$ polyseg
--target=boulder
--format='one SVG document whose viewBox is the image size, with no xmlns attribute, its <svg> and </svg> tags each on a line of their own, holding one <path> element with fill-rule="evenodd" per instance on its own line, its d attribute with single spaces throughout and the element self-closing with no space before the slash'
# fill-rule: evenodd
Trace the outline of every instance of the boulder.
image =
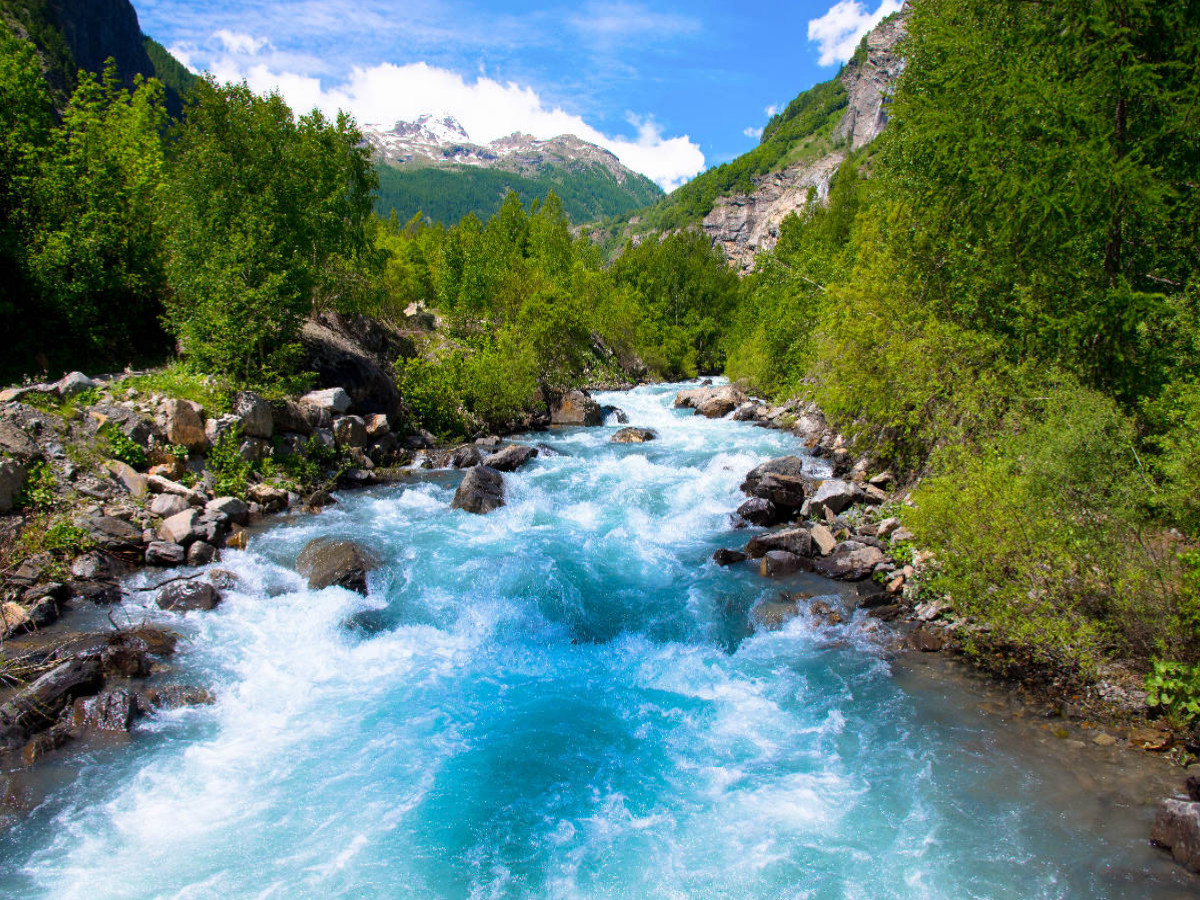
<svg viewBox="0 0 1200 900">
<path fill-rule="evenodd" d="M 250 500 L 260 505 L 265 512 L 276 512 L 288 508 L 289 502 L 289 496 L 288 491 L 265 484 L 257 484 L 249 487 L 246 494 Z"/>
<path fill-rule="evenodd" d="M 392 364 L 396 358 L 415 355 L 411 343 L 385 330 L 379 323 L 361 316 L 343 316 L 330 312 L 323 312 L 303 324 L 300 339 L 306 355 L 301 368 L 317 373 L 319 385 L 340 389 L 349 399 L 349 404 L 330 413 L 353 412 L 362 415 L 377 413 L 386 414 L 393 423 L 402 421 L 402 399 L 394 381 Z"/>
<path fill-rule="evenodd" d="M 76 701 L 74 709 L 75 727 L 99 731 L 123 733 L 130 730 L 138 713 L 138 706 L 134 695 L 129 689 L 107 690 L 90 699 L 81 699 Z"/>
<path fill-rule="evenodd" d="M 459 509 L 478 514 L 486 514 L 504 505 L 504 488 L 502 474 L 494 469 L 481 465 L 468 470 L 457 490 L 451 504 L 451 509 Z"/>
<path fill-rule="evenodd" d="M 163 588 L 158 595 L 156 602 L 161 609 L 180 612 L 195 611 L 208 611 L 214 609 L 221 601 L 222 597 L 214 586 L 204 581 L 192 580 L 170 584 Z"/>
<path fill-rule="evenodd" d="M 129 495 L 135 499 L 142 499 L 148 494 L 149 490 L 146 478 L 126 463 L 116 460 L 111 460 L 106 463 L 106 467 L 113 476 L 124 488 Z"/>
<path fill-rule="evenodd" d="M 762 421 L 766 420 L 767 408 L 757 401 L 748 401 L 738 406 L 734 412 L 732 418 L 735 421 Z"/>
<path fill-rule="evenodd" d="M 147 565 L 167 568 L 181 566 L 186 560 L 186 551 L 184 547 L 177 543 L 162 541 L 153 541 L 146 547 L 145 560 Z"/>
<path fill-rule="evenodd" d="M 368 433 L 364 420 L 358 416 L 344 416 L 333 420 L 333 430 L 334 439 L 338 447 L 364 448 L 368 441 Z"/>
<path fill-rule="evenodd" d="M 803 560 L 799 555 L 782 550 L 770 550 L 762 559 L 760 566 L 760 574 L 764 577 L 781 577 L 800 571 L 803 566 Z"/>
<path fill-rule="evenodd" d="M 304 405 L 293 400 L 283 400 L 272 403 L 272 420 L 274 428 L 277 432 L 296 434 L 307 436 L 312 432 L 313 428 L 328 424 L 328 420 L 322 422 L 322 410 L 311 405 Z"/>
<path fill-rule="evenodd" d="M 250 391 L 235 393 L 232 403 L 233 414 L 240 422 L 242 434 L 247 437 L 267 440 L 274 436 L 274 417 L 272 405 L 257 393 Z"/>
<path fill-rule="evenodd" d="M 335 585 L 367 596 L 367 575 L 381 564 L 372 554 L 354 541 L 319 538 L 310 542 L 297 557 L 296 568 L 299 573 L 307 577 L 310 589 L 317 590 Z"/>
<path fill-rule="evenodd" d="M 98 382 L 94 381 L 81 372 L 75 371 L 63 377 L 55 386 L 56 392 L 65 399 L 77 396 L 98 386 Z"/>
<path fill-rule="evenodd" d="M 201 453 L 209 449 L 210 443 L 205 431 L 203 407 L 193 401 L 174 399 L 170 399 L 163 402 L 159 408 L 157 420 L 159 428 L 166 436 L 168 443 L 183 446 L 193 453 Z"/>
<path fill-rule="evenodd" d="M 197 541 L 188 546 L 186 557 L 187 565 L 197 567 L 208 565 L 214 561 L 217 555 L 216 547 L 212 544 L 205 541 Z"/>
<path fill-rule="evenodd" d="M 759 559 L 765 556 L 768 552 L 778 550 L 786 551 L 801 557 L 812 557 L 812 540 L 808 529 L 796 528 L 782 531 L 760 535 L 750 540 L 746 547 L 746 552 L 751 559 Z"/>
<path fill-rule="evenodd" d="M 885 556 L 879 549 L 848 541 L 837 547 L 832 554 L 818 561 L 815 567 L 817 572 L 831 578 L 849 581 L 861 581 L 872 574 L 876 565 L 885 561 Z"/>
<path fill-rule="evenodd" d="M 793 515 L 804 506 L 806 495 L 806 483 L 802 478 L 784 474 L 767 473 L 757 482 L 752 491 L 753 496 L 768 500 L 773 503 L 782 515 Z"/>
<path fill-rule="evenodd" d="M 268 459 L 272 456 L 273 448 L 271 442 L 260 438 L 247 438 L 239 444 L 239 455 L 248 462 L 255 463 Z"/>
<path fill-rule="evenodd" d="M 648 428 L 634 427 L 628 427 L 618 430 L 610 440 L 614 443 L 643 443 L 657 439 L 658 435 L 654 430 Z"/>
<path fill-rule="evenodd" d="M 837 545 L 837 540 L 827 526 L 823 524 L 816 524 L 810 531 L 813 543 L 821 556 L 826 556 L 833 552 Z"/>
<path fill-rule="evenodd" d="M 812 498 L 811 514 L 816 515 L 817 511 L 812 508 L 819 504 L 821 509 L 826 509 L 836 515 L 844 511 L 858 501 L 862 496 L 857 486 L 841 480 L 831 479 L 821 484 Z"/>
<path fill-rule="evenodd" d="M 604 414 L 600 405 L 593 400 L 588 392 L 581 390 L 572 390 L 554 399 L 551 403 L 551 421 L 552 425 L 598 426 L 603 424 Z"/>
<path fill-rule="evenodd" d="M 747 556 L 744 552 L 722 548 L 714 552 L 712 559 L 717 565 L 724 567 L 742 562 L 746 560 Z"/>
<path fill-rule="evenodd" d="M 32 438 L 27 434 L 25 429 L 19 422 L 9 418 L 0 419 L 0 454 L 8 454 L 20 460 L 28 461 L 41 455 L 39 448 Z"/>
<path fill-rule="evenodd" d="M 373 440 L 377 440 L 383 436 L 389 434 L 391 430 L 389 419 L 387 415 L 383 414 L 373 414 L 365 417 L 364 421 L 368 437 Z"/>
<path fill-rule="evenodd" d="M 0 458 L 0 514 L 8 513 L 13 509 L 16 499 L 23 487 L 26 474 L 26 466 L 15 459 Z"/>
<path fill-rule="evenodd" d="M 750 612 L 751 618 L 755 625 L 769 631 L 779 630 L 788 621 L 800 615 L 798 601 L 782 593 L 777 600 L 765 600 L 755 605 Z"/>
<path fill-rule="evenodd" d="M 159 525 L 157 532 L 160 540 L 185 546 L 199 537 L 200 525 L 200 514 L 190 507 L 167 518 Z"/>
<path fill-rule="evenodd" d="M 241 499 L 226 496 L 216 498 L 206 503 L 205 508 L 206 512 L 218 513 L 226 516 L 229 521 L 238 525 L 245 526 L 249 524 L 250 516 L 249 505 Z"/>
<path fill-rule="evenodd" d="M 345 390 L 339 387 L 335 387 L 311 392 L 300 398 L 300 404 L 323 411 L 331 416 L 336 415 L 344 415 L 349 409 L 351 405 L 351 398 Z"/>
<path fill-rule="evenodd" d="M 727 415 L 746 402 L 747 398 L 744 392 L 730 385 L 726 385 L 708 389 L 707 395 L 695 405 L 696 414 L 709 418 L 721 418 Z"/>
<path fill-rule="evenodd" d="M 180 495 L 163 493 L 155 496 L 149 505 L 149 512 L 156 517 L 168 518 L 191 509 L 191 505 L 186 498 Z"/>
<path fill-rule="evenodd" d="M 483 459 L 481 464 L 501 472 L 513 472 L 537 456 L 539 452 L 536 448 L 524 445 L 514 444 L 490 455 Z"/>
<path fill-rule="evenodd" d="M 795 456 L 786 456 L 767 461 L 759 465 L 748 473 L 740 489 L 745 493 L 756 496 L 755 489 L 764 477 L 768 475 L 784 475 L 798 478 L 803 475 L 803 460 Z"/>
<path fill-rule="evenodd" d="M 102 664 L 98 656 L 75 657 L 59 665 L 0 706 L 0 750 L 18 749 L 36 732 L 51 725 L 68 705 L 79 697 L 95 694 L 103 684 Z"/>
<path fill-rule="evenodd" d="M 465 445 L 450 452 L 449 463 L 454 469 L 463 469 L 470 468 L 482 464 L 484 456 L 477 445 Z"/>
<path fill-rule="evenodd" d="M 104 549 L 114 552 L 119 552 L 140 549 L 142 542 L 142 531 L 124 519 L 108 516 L 97 516 L 86 521 L 83 526 L 93 540 Z"/>
<path fill-rule="evenodd" d="M 1150 837 L 1152 843 L 1171 851 L 1173 858 L 1193 872 L 1200 872 L 1200 803 L 1171 799 L 1167 799 L 1160 803 Z"/>
<path fill-rule="evenodd" d="M 762 498 L 754 497 L 739 506 L 734 514 L 745 522 L 757 526 L 768 527 L 778 524 L 783 521 L 785 517 L 771 501 Z"/>
</svg>

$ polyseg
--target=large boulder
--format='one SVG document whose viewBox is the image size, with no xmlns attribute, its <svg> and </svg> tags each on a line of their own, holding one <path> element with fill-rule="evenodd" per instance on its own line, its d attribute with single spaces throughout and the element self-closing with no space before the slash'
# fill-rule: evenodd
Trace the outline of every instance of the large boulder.
<svg viewBox="0 0 1200 900">
<path fill-rule="evenodd" d="M 305 435 L 310 435 L 315 427 L 327 427 L 330 422 L 328 414 L 316 407 L 285 399 L 272 405 L 272 418 L 274 427 L 278 432 Z"/>
<path fill-rule="evenodd" d="M 615 433 L 611 439 L 612 443 L 643 443 L 657 439 L 658 435 L 653 429 L 638 427 L 627 427 L 619 430 Z"/>
<path fill-rule="evenodd" d="M 301 334 L 301 342 L 305 351 L 304 370 L 316 372 L 319 386 L 342 388 L 351 400 L 350 406 L 338 412 L 352 412 L 363 415 L 379 413 L 386 415 L 395 423 L 402 420 L 402 400 L 392 376 L 391 364 L 398 356 L 412 356 L 412 344 L 404 345 L 401 338 L 386 331 L 381 324 L 364 317 L 346 317 L 330 312 L 324 312 L 304 323 Z"/>
<path fill-rule="evenodd" d="M 780 577 L 796 573 L 803 568 L 803 560 L 800 555 L 781 550 L 771 550 L 763 556 L 760 565 L 760 575 L 764 577 Z"/>
<path fill-rule="evenodd" d="M 331 416 L 345 414 L 351 406 L 351 398 L 345 390 L 339 387 L 334 387 L 310 392 L 300 398 L 300 404 L 324 412 Z"/>
<path fill-rule="evenodd" d="M 176 399 L 168 399 L 159 406 L 157 421 L 159 428 L 170 444 L 180 445 L 192 452 L 201 453 L 209 449 L 210 443 L 205 430 L 204 408 L 192 401 Z"/>
<path fill-rule="evenodd" d="M 0 514 L 7 513 L 13 509 L 16 499 L 23 487 L 27 469 L 19 460 L 0 458 Z"/>
<path fill-rule="evenodd" d="M 96 693 L 103 684 L 102 663 L 98 656 L 70 659 L 39 678 L 0 707 L 0 750 L 13 750 L 24 744 L 32 734 L 51 725 L 74 699 Z"/>
<path fill-rule="evenodd" d="M 538 448 L 518 444 L 514 444 L 490 455 L 483 459 L 481 464 L 501 472 L 513 472 L 539 455 Z"/>
<path fill-rule="evenodd" d="M 156 602 L 159 607 L 164 610 L 181 612 L 192 611 L 208 611 L 216 608 L 222 599 L 221 594 L 211 583 L 197 580 L 172 583 L 163 588 L 158 595 Z"/>
<path fill-rule="evenodd" d="M 810 509 L 817 507 L 822 510 L 826 509 L 835 515 L 839 514 L 857 502 L 862 495 L 857 486 L 845 481 L 835 479 L 831 479 L 822 483 L 813 496 Z"/>
<path fill-rule="evenodd" d="M 745 393 L 730 384 L 708 389 L 708 394 L 695 407 L 696 414 L 711 418 L 721 418 L 732 412 L 747 401 Z"/>
<path fill-rule="evenodd" d="M 850 541 L 839 544 L 832 554 L 821 559 L 815 565 L 816 571 L 831 578 L 848 581 L 860 581 L 871 576 L 876 566 L 885 561 L 885 554 L 877 548 Z"/>
<path fill-rule="evenodd" d="M 789 517 L 803 507 L 806 497 L 806 481 L 796 476 L 767 473 L 756 483 L 752 491 L 752 495 L 769 501 L 774 504 L 781 514 Z"/>
<path fill-rule="evenodd" d="M 225 515 L 232 523 L 243 526 L 248 525 L 250 518 L 250 508 L 246 502 L 236 497 L 219 497 L 207 503 L 205 507 L 206 511 Z"/>
<path fill-rule="evenodd" d="M 755 496 L 755 489 L 762 479 L 768 475 L 784 475 L 798 478 L 803 475 L 803 460 L 793 455 L 773 459 L 759 465 L 748 473 L 741 487 L 742 492 Z"/>
<path fill-rule="evenodd" d="M 195 540 L 199 539 L 201 529 L 199 512 L 191 507 L 167 518 L 158 526 L 157 535 L 161 541 L 177 544 L 185 546 Z"/>
<path fill-rule="evenodd" d="M 761 498 L 753 497 L 739 506 L 734 515 L 742 522 L 757 526 L 768 527 L 781 523 L 785 518 L 777 507 L 771 501 Z"/>
<path fill-rule="evenodd" d="M 1200 803 L 1173 799 L 1166 799 L 1160 804 L 1150 836 L 1152 843 L 1170 850 L 1174 859 L 1194 872 L 1200 872 Z"/>
<path fill-rule="evenodd" d="M 191 505 L 187 498 L 178 494 L 162 493 L 155 496 L 149 505 L 149 512 L 153 515 L 160 518 L 169 518 L 190 509 Z"/>
<path fill-rule="evenodd" d="M 367 579 L 369 572 L 379 567 L 380 561 L 366 549 L 353 541 L 324 538 L 318 538 L 306 545 L 297 558 L 296 569 L 302 575 L 307 577 L 309 589 L 318 590 L 333 586 L 338 586 L 364 595 L 368 594 Z"/>
<path fill-rule="evenodd" d="M 450 453 L 449 464 L 456 469 L 467 469 L 479 465 L 483 462 L 484 455 L 478 446 L 469 444 L 457 448 Z"/>
<path fill-rule="evenodd" d="M 494 469 L 481 465 L 468 470 L 457 490 L 451 504 L 451 509 L 459 509 L 478 514 L 485 514 L 505 505 L 503 479 L 501 473 Z"/>
<path fill-rule="evenodd" d="M 554 399 L 551 403 L 551 423 L 555 425 L 598 426 L 603 424 L 604 414 L 600 405 L 593 400 L 588 392 L 583 390 L 572 390 Z"/>
<path fill-rule="evenodd" d="M 339 447 L 360 448 L 366 447 L 368 440 L 368 434 L 364 420 L 360 416 L 349 415 L 336 419 L 333 423 L 333 432 L 335 441 Z"/>
<path fill-rule="evenodd" d="M 99 386 L 100 382 L 94 381 L 81 372 L 75 371 L 64 376 L 56 385 L 56 390 L 60 397 L 65 399 L 77 396 Z"/>
<path fill-rule="evenodd" d="M 274 417 L 272 405 L 255 392 L 245 391 L 233 395 L 233 414 L 240 420 L 243 436 L 268 440 L 274 435 Z"/>
<path fill-rule="evenodd" d="M 807 529 L 796 528 L 778 532 L 768 533 L 754 537 L 747 545 L 746 550 L 749 557 L 753 559 L 761 558 L 771 551 L 785 551 L 801 557 L 809 557 L 813 555 L 811 535 Z"/>
</svg>

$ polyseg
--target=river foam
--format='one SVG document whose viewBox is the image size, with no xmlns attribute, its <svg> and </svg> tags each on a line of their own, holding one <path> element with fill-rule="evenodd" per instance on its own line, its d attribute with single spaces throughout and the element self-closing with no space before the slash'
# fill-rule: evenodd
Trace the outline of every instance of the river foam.
<svg viewBox="0 0 1200 900">
<path fill-rule="evenodd" d="M 397 486 L 341 496 L 337 508 L 275 526 L 220 562 L 240 579 L 217 612 L 179 618 L 131 601 L 128 615 L 169 622 L 190 637 L 176 661 L 182 676 L 212 688 L 215 706 L 173 713 L 139 727 L 130 748 L 89 754 L 72 780 L 3 838 L 0 889 L 11 897 L 100 898 L 987 898 L 1172 896 L 1178 881 L 1156 857 L 1071 824 L 1039 799 L 1041 782 L 977 717 L 952 709 L 961 698 L 943 698 L 939 716 L 897 684 L 878 649 L 848 632 L 794 619 L 778 632 L 750 633 L 749 607 L 779 590 L 746 568 L 718 569 L 711 551 L 746 540 L 728 523 L 745 471 L 768 457 L 802 451 L 789 435 L 671 409 L 674 386 L 604 396 L 661 437 L 646 445 L 611 445 L 615 425 L 534 436 L 558 450 L 506 478 L 509 505 L 483 518 L 448 509 L 458 474 L 437 473 Z M 383 559 L 367 599 L 337 588 L 311 592 L 291 568 L 296 554 L 314 536 L 358 539 Z M 1131 883 L 1112 874 L 1129 868 L 1142 876 Z"/>
</svg>

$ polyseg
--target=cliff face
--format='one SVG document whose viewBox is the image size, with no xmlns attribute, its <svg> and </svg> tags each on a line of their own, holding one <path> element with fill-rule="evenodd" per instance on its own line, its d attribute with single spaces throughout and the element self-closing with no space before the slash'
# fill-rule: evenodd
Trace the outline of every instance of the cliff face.
<svg viewBox="0 0 1200 900">
<path fill-rule="evenodd" d="M 820 202 L 827 198 L 831 177 L 850 153 L 872 142 L 886 127 L 888 99 L 903 68 L 903 62 L 894 50 L 905 34 L 909 7 L 907 3 L 901 12 L 878 27 L 867 36 L 865 58 L 846 67 L 841 77 L 848 96 L 848 103 L 842 119 L 833 133 L 836 149 L 819 159 L 790 167 L 759 178 L 752 194 L 719 198 L 702 224 L 714 244 L 723 247 L 732 265 L 744 271 L 753 269 L 755 256 L 760 252 L 771 250 L 778 241 L 780 225 L 787 216 L 803 207 L 812 189 Z"/>
</svg>

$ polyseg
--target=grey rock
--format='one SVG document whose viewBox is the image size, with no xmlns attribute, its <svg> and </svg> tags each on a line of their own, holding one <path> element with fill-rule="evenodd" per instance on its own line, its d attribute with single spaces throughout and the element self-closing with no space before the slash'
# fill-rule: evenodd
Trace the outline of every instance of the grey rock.
<svg viewBox="0 0 1200 900">
<path fill-rule="evenodd" d="M 458 469 L 464 469 L 473 467 L 479 465 L 483 462 L 483 454 L 478 446 L 474 445 L 465 445 L 452 451 L 449 462 L 452 467 Z"/>
<path fill-rule="evenodd" d="M 274 417 L 272 405 L 256 393 L 251 391 L 243 391 L 234 395 L 232 403 L 233 414 L 240 420 L 243 436 L 267 440 L 274 436 Z"/>
<path fill-rule="evenodd" d="M 809 557 L 813 555 L 812 541 L 809 531 L 803 528 L 795 528 L 777 532 L 763 534 L 751 539 L 746 548 L 746 552 L 751 559 L 759 559 L 765 556 L 769 551 L 782 550 L 801 557 Z"/>
<path fill-rule="evenodd" d="M 213 610 L 221 601 L 221 595 L 213 585 L 203 581 L 192 580 L 170 584 L 163 588 L 157 598 L 157 605 L 164 610 L 180 612 Z"/>
<path fill-rule="evenodd" d="M 696 414 L 709 418 L 721 418 L 732 412 L 746 401 L 746 395 L 740 390 L 735 387 L 727 385 L 708 389 L 708 395 L 695 406 Z"/>
<path fill-rule="evenodd" d="M 339 387 L 315 391 L 309 393 L 300 398 L 300 403 L 327 412 L 332 415 L 339 415 L 344 414 L 349 410 L 352 401 L 348 393 Z"/>
<path fill-rule="evenodd" d="M 836 515 L 847 509 L 858 501 L 862 495 L 857 487 L 845 481 L 831 479 L 822 483 L 813 496 L 812 501 L 814 505 L 820 504 L 823 509 L 827 509 Z"/>
<path fill-rule="evenodd" d="M 6 459 L 0 458 L 0 514 L 10 512 L 14 507 L 15 500 L 22 490 L 27 471 L 25 465 L 14 459 Z"/>
<path fill-rule="evenodd" d="M 275 430 L 282 433 L 290 433 L 306 436 L 312 433 L 313 428 L 323 425 L 327 427 L 331 420 L 326 412 L 322 423 L 322 409 L 309 405 L 304 405 L 292 400 L 283 400 L 272 404 L 272 422 Z"/>
<path fill-rule="evenodd" d="M 478 466 L 468 470 L 457 490 L 451 505 L 451 509 L 459 509 L 478 514 L 486 514 L 504 505 L 504 488 L 502 474 L 493 468 Z"/>
<path fill-rule="evenodd" d="M 765 577 L 781 577 L 800 571 L 803 566 L 803 560 L 799 555 L 782 550 L 770 550 L 762 559 L 760 566 L 760 574 Z"/>
<path fill-rule="evenodd" d="M 74 699 L 96 693 L 103 684 L 102 664 L 98 656 L 74 657 L 37 679 L 33 684 L 22 690 L 0 707 L 0 750 L 16 749 L 26 742 L 31 735 L 51 725 Z"/>
<path fill-rule="evenodd" d="M 850 581 L 861 581 L 872 574 L 876 565 L 885 561 L 885 555 L 877 548 L 849 542 L 838 546 L 832 554 L 818 561 L 815 567 L 819 573 L 835 579 Z"/>
<path fill-rule="evenodd" d="M 749 472 L 740 488 L 745 493 L 754 495 L 756 488 L 763 478 L 769 475 L 784 475 L 798 478 L 803 475 L 803 460 L 795 456 L 785 456 L 764 462 Z"/>
<path fill-rule="evenodd" d="M 56 389 L 58 394 L 65 399 L 73 397 L 97 387 L 97 383 L 82 373 L 77 371 L 64 376 L 57 384 Z"/>
<path fill-rule="evenodd" d="M 203 407 L 191 401 L 174 399 L 170 399 L 163 402 L 159 409 L 157 422 L 160 429 L 165 435 L 169 443 L 183 446 L 193 453 L 201 453 L 207 450 L 210 444 L 205 429 Z"/>
<path fill-rule="evenodd" d="M 611 439 L 612 443 L 643 443 L 655 440 L 659 436 L 653 429 L 637 427 L 629 427 L 618 430 Z"/>
<path fill-rule="evenodd" d="M 368 573 L 380 565 L 379 560 L 362 546 L 352 541 L 321 538 L 309 542 L 297 558 L 296 569 L 302 575 L 308 577 L 309 589 L 318 590 L 334 585 L 366 595 L 368 591 L 367 584 Z"/>
<path fill-rule="evenodd" d="M 149 512 L 156 517 L 168 518 L 191 509 L 191 505 L 186 498 L 180 495 L 163 493 L 154 497 L 149 506 Z"/>
<path fill-rule="evenodd" d="M 1153 843 L 1169 850 L 1176 861 L 1194 872 L 1200 872 L 1200 803 L 1166 798 L 1159 806 L 1150 837 Z"/>
<path fill-rule="evenodd" d="M 738 518 L 747 523 L 758 526 L 767 527 L 778 524 L 783 521 L 785 517 L 771 501 L 762 498 L 754 497 L 739 506 L 735 513 Z"/>
<path fill-rule="evenodd" d="M 345 416 L 334 420 L 333 427 L 333 434 L 336 444 L 341 447 L 362 448 L 367 445 L 368 435 L 364 420 L 357 416 Z"/>
<path fill-rule="evenodd" d="M 748 557 L 744 552 L 722 548 L 714 552 L 712 559 L 717 565 L 724 567 L 745 561 Z"/>
<path fill-rule="evenodd" d="M 248 462 L 255 463 L 271 458 L 273 451 L 273 445 L 265 439 L 250 437 L 242 441 L 239 446 L 239 455 Z"/>
<path fill-rule="evenodd" d="M 183 564 L 186 558 L 186 551 L 184 547 L 177 543 L 161 541 L 156 541 L 149 544 L 146 549 L 145 558 L 147 565 L 161 567 L 177 567 Z"/>
<path fill-rule="evenodd" d="M 98 731 L 123 733 L 130 731 L 138 713 L 138 707 L 134 694 L 128 689 L 105 690 L 95 697 L 90 699 L 76 701 L 75 726 Z"/>
<path fill-rule="evenodd" d="M 539 449 L 525 445 L 515 444 L 489 455 L 483 460 L 481 464 L 501 472 L 513 472 L 538 456 Z"/>
<path fill-rule="evenodd" d="M 246 502 L 236 497 L 217 497 L 205 505 L 205 511 L 223 514 L 232 523 L 243 526 L 248 525 L 250 520 L 250 508 Z"/>
<path fill-rule="evenodd" d="M 827 526 L 823 524 L 816 524 L 810 531 L 813 542 L 821 556 L 826 556 L 833 552 L 837 545 L 837 541 L 833 534 Z"/>
<path fill-rule="evenodd" d="M 600 405 L 593 400 L 588 392 L 579 389 L 565 393 L 551 402 L 551 423 L 555 425 L 598 426 L 603 424 L 604 414 Z"/>
<path fill-rule="evenodd" d="M 200 522 L 200 515 L 194 508 L 189 508 L 167 518 L 159 525 L 158 536 L 163 541 L 182 545 L 186 545 L 199 538 Z"/>
<path fill-rule="evenodd" d="M 204 541 L 196 541 L 187 549 L 186 560 L 189 566 L 197 567 L 207 565 L 213 562 L 217 555 L 216 547 L 209 543 Z"/>
<path fill-rule="evenodd" d="M 126 520 L 108 516 L 99 516 L 88 520 L 84 526 L 90 537 L 105 549 L 116 552 L 138 549 L 142 543 L 142 531 Z"/>
<path fill-rule="evenodd" d="M 783 515 L 792 516 L 805 505 L 807 487 L 806 482 L 800 477 L 783 474 L 767 473 L 754 485 L 752 492 L 753 496 L 771 501 Z"/>
</svg>

